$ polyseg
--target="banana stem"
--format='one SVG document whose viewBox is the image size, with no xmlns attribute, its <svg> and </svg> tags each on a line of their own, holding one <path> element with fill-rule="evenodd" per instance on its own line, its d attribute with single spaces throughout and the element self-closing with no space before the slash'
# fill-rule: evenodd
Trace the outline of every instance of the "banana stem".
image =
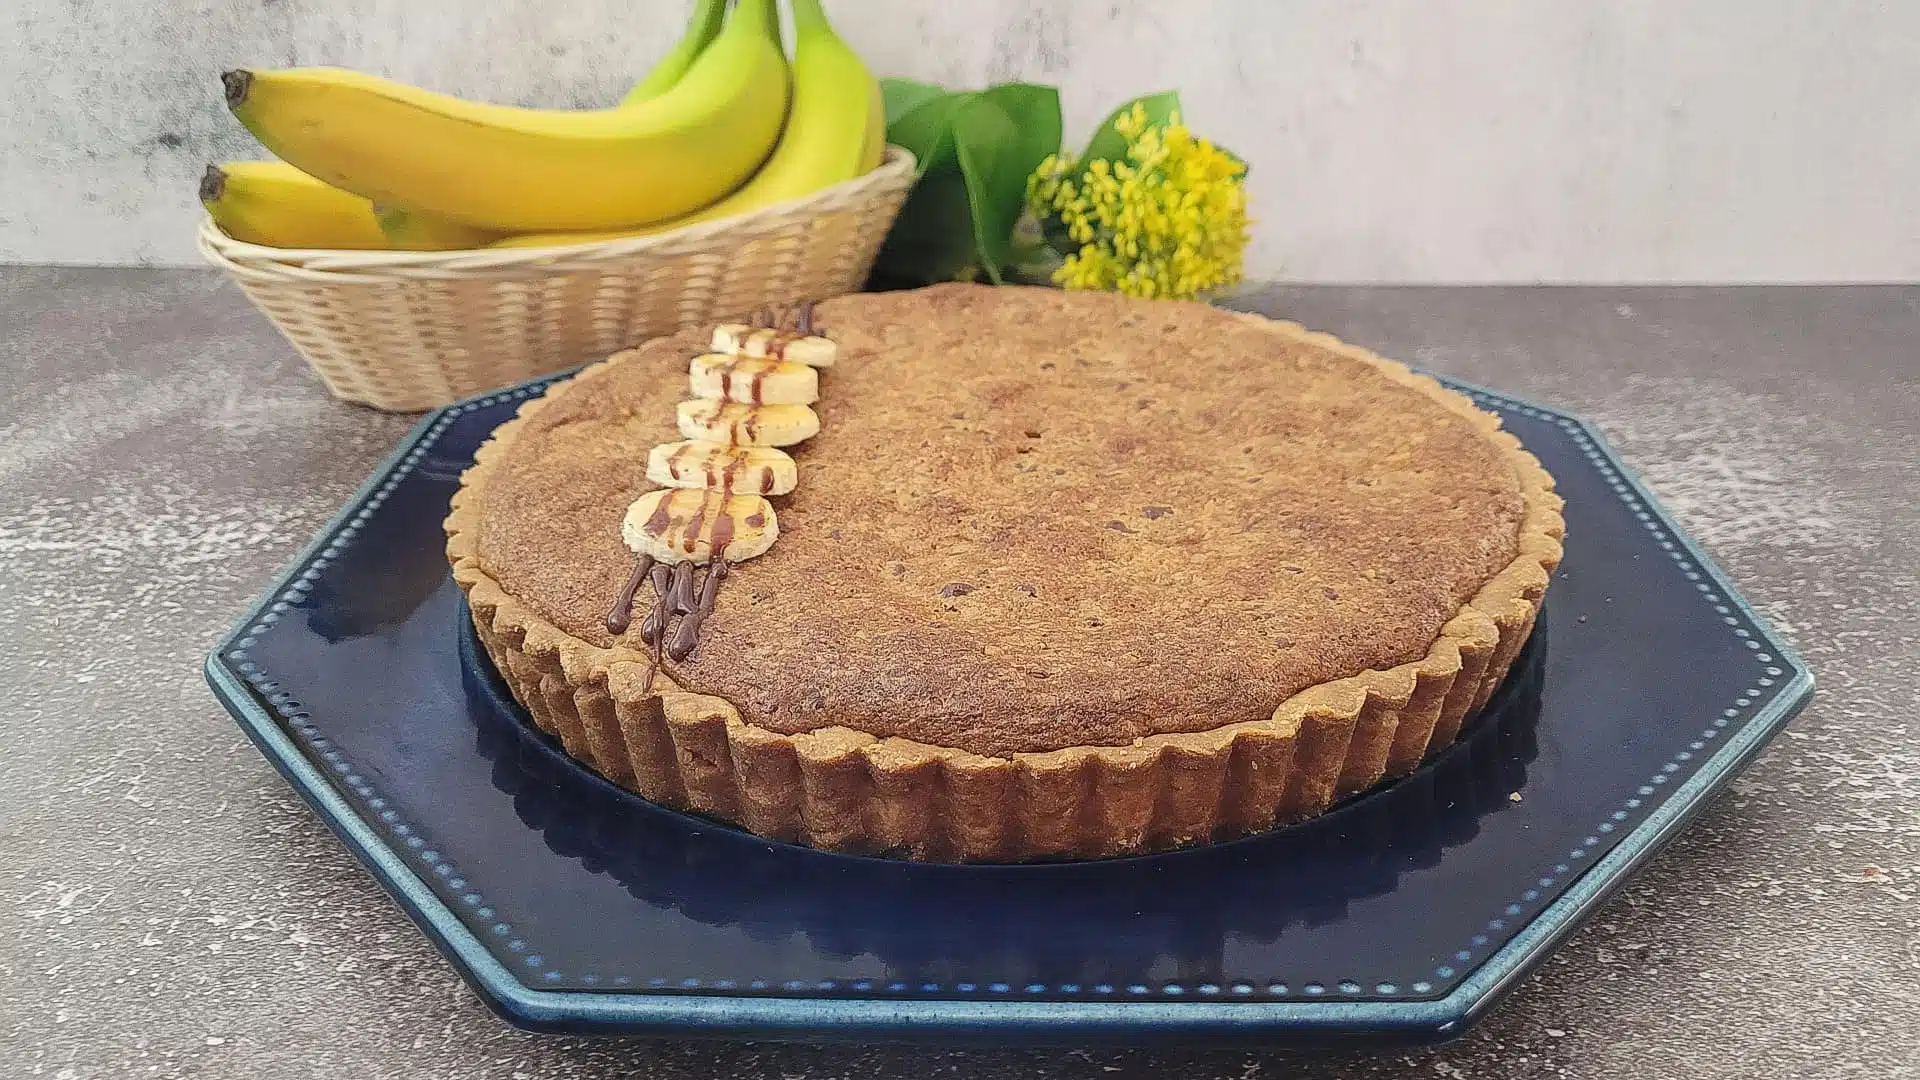
<svg viewBox="0 0 1920 1080">
<path fill-rule="evenodd" d="M 626 104 L 647 100 L 664 94 L 680 81 L 702 51 L 709 46 L 722 28 L 729 0 L 696 0 L 687 28 L 682 37 L 645 77 L 633 86 L 620 102 Z"/>
<path fill-rule="evenodd" d="M 252 73 L 244 69 L 236 69 L 223 72 L 220 76 L 226 103 L 230 109 L 238 107 L 245 102 L 251 88 L 253 77 Z"/>
<path fill-rule="evenodd" d="M 757 29 L 775 42 L 780 41 L 780 24 L 777 0 L 738 0 L 731 18 L 741 20 L 745 29 Z"/>
<path fill-rule="evenodd" d="M 802 33 L 832 29 L 819 0 L 789 0 L 789 4 L 796 36 Z"/>
<path fill-rule="evenodd" d="M 216 165 L 209 165 L 201 178 L 198 191 L 199 199 L 204 203 L 217 202 L 223 195 L 226 183 L 225 173 Z"/>
<path fill-rule="evenodd" d="M 703 42 L 710 42 L 722 27 L 730 0 L 696 0 L 690 19 L 689 34 L 696 37 Z"/>
</svg>

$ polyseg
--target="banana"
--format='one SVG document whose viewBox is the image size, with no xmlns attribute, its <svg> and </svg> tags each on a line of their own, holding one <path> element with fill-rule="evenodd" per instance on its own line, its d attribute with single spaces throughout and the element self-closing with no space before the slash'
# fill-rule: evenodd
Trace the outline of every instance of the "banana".
<svg viewBox="0 0 1920 1080">
<path fill-rule="evenodd" d="M 201 197 L 218 225 L 230 235 L 248 242 L 288 248 L 375 249 L 429 251 L 479 248 L 499 238 L 499 234 L 428 214 L 374 205 L 371 201 L 318 180 L 282 162 L 266 161 L 210 166 L 201 183 Z M 699 52 L 709 44 L 722 24 L 727 0 L 698 0 L 685 35 L 622 100 L 625 105 L 658 96 L 678 82 Z"/>
<path fill-rule="evenodd" d="M 818 400 L 818 372 L 812 367 L 771 357 L 752 357 L 718 354 L 696 356 L 691 362 L 689 380 L 691 392 L 698 398 L 742 402 L 754 405 L 769 404 L 788 404 L 809 405 Z"/>
<path fill-rule="evenodd" d="M 200 198 L 220 228 L 237 239 L 273 247 L 302 249 L 435 251 L 477 248 L 497 239 L 499 235 L 460 224 L 376 207 L 368 199 L 343 191 L 279 161 L 243 161 L 209 166 L 200 183 Z"/>
<path fill-rule="evenodd" d="M 368 200 L 333 187 L 280 161 L 241 161 L 209 166 L 200 182 L 199 197 L 217 226 L 231 237 L 245 242 L 281 248 L 375 250 L 389 247 Z"/>
<path fill-rule="evenodd" d="M 884 150 L 884 107 L 879 84 L 854 51 L 834 33 L 818 0 L 789 0 L 794 29 L 793 93 L 792 110 L 778 145 L 763 166 L 743 188 L 696 215 L 699 220 L 711 220 L 806 196 L 824 187 L 857 177 L 870 169 L 868 144 L 876 124 L 882 133 L 878 145 Z"/>
<path fill-rule="evenodd" d="M 687 439 L 743 446 L 783 447 L 799 443 L 818 433 L 820 424 L 817 414 L 806 405 L 784 404 L 755 406 L 726 401 L 697 399 L 681 402 L 677 409 L 677 427 Z"/>
<path fill-rule="evenodd" d="M 649 454 L 646 473 L 647 479 L 664 487 L 699 488 L 724 492 L 740 491 L 765 495 L 783 495 L 791 492 L 797 484 L 797 468 L 792 458 L 783 451 L 772 447 L 734 446 L 710 442 L 691 440 L 654 446 Z"/>
<path fill-rule="evenodd" d="M 318 178 L 376 201 L 504 232 L 616 229 L 679 217 L 715 202 L 759 170 L 781 136 L 789 98 L 789 71 L 780 47 L 775 0 L 741 0 L 711 44 L 698 53 L 683 77 L 658 97 L 597 111 L 540 110 L 475 103 L 347 70 L 323 68 L 225 72 L 226 101 L 238 119 L 277 155 Z"/>
<path fill-rule="evenodd" d="M 622 521 L 622 540 L 636 554 L 649 556 L 659 563 L 707 563 L 717 558 L 738 563 L 765 553 L 779 536 L 776 514 L 766 499 L 756 494 L 734 494 L 682 488 L 666 488 L 649 491 L 631 503 Z"/>
<path fill-rule="evenodd" d="M 751 357 L 768 357 L 799 363 L 815 368 L 830 368 L 837 358 L 837 346 L 829 339 L 814 335 L 802 335 L 762 327 L 757 328 L 742 324 L 721 324 L 715 328 L 709 347 L 715 352 Z"/>
<path fill-rule="evenodd" d="M 712 42 L 722 26 L 728 0 L 696 0 L 687 30 L 673 47 L 622 99 L 621 104 L 628 105 L 656 97 L 673 87 L 684 76 L 700 53 Z"/>
<path fill-rule="evenodd" d="M 744 186 L 719 201 L 686 216 L 636 229 L 595 230 L 591 232 L 542 232 L 503 239 L 492 246 L 513 248 L 559 246 L 652 235 L 693 224 L 733 216 L 807 196 L 821 189 L 862 175 L 878 164 L 885 150 L 885 117 L 880 85 L 856 54 L 833 31 L 818 0 L 790 0 L 794 26 L 793 100 L 786 128 L 771 156 Z"/>
</svg>

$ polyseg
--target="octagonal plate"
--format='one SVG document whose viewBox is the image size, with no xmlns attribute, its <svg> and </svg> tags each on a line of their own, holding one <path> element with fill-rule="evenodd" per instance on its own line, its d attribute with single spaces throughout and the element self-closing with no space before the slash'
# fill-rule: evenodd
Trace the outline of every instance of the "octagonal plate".
<svg viewBox="0 0 1920 1080">
<path fill-rule="evenodd" d="M 986 1039 L 1000 1042 L 1434 1040 L 1457 1036 L 1691 818 L 1807 700 L 1812 677 L 1584 422 L 1546 408 L 1461 385 L 1541 457 L 1567 498 L 1568 546 L 1538 629 L 1507 685 L 1460 741 L 1410 777 L 1299 827 L 1200 850 L 1102 862 L 1010 867 L 928 866 L 816 853 L 652 806 L 575 765 L 526 721 L 478 650 L 444 560 L 440 520 L 475 447 L 547 381 L 537 381 L 431 413 L 206 661 L 208 680 L 246 732 L 493 1008 L 513 1023 L 541 1030 L 810 1039 Z"/>
</svg>

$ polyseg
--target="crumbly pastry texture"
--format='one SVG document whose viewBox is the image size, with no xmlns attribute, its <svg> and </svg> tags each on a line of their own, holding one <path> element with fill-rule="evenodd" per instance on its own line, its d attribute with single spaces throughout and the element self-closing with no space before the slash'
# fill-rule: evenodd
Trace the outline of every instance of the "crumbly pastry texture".
<svg viewBox="0 0 1920 1080">
<path fill-rule="evenodd" d="M 1561 502 L 1547 473 L 1492 416 L 1430 379 L 1321 333 L 1212 307 L 1036 289 L 951 285 L 825 301 L 815 317 L 841 350 L 816 437 L 793 450 L 807 481 L 778 503 L 783 539 L 728 580 L 698 650 L 649 679 L 650 652 L 635 633 L 609 634 L 603 618 L 632 563 L 619 535 L 623 509 L 646 489 L 647 448 L 676 438 L 672 410 L 710 327 L 650 341 L 589 368 L 525 405 L 477 454 L 447 518 L 449 556 L 485 649 L 536 723 L 582 763 L 649 799 L 813 846 L 954 862 L 1124 855 L 1222 839 L 1309 817 L 1444 748 L 1499 684 L 1531 630 L 1562 547 Z"/>
</svg>

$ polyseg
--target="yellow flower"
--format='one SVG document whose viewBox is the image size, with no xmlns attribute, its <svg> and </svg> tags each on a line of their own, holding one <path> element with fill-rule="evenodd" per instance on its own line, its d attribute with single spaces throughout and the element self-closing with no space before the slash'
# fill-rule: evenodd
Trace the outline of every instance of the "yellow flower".
<svg viewBox="0 0 1920 1080">
<path fill-rule="evenodd" d="M 1048 156 L 1028 179 L 1028 206 L 1038 218 L 1056 223 L 1078 249 L 1067 253 L 1052 278 L 1068 289 L 1102 289 L 1140 297 L 1197 298 L 1229 287 L 1241 280 L 1248 227 L 1243 165 L 1204 139 L 1196 139 L 1175 113 L 1166 125 L 1150 126 L 1144 107 L 1137 103 L 1114 124 L 1127 143 L 1124 161 L 1095 160 L 1085 164 L 1059 155 Z"/>
</svg>

